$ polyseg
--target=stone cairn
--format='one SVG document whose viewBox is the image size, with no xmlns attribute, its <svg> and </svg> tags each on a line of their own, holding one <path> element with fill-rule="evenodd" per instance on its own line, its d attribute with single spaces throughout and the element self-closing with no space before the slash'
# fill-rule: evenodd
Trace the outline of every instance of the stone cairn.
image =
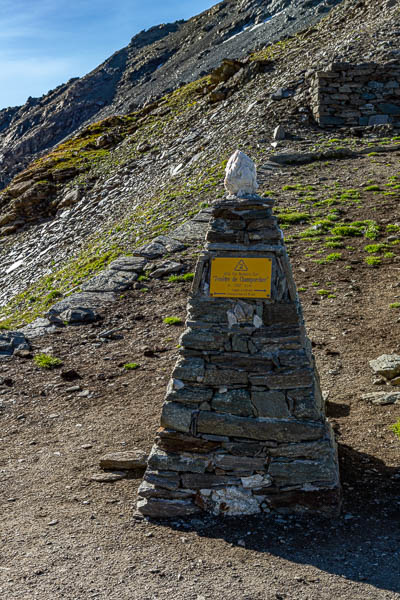
<svg viewBox="0 0 400 600">
<path fill-rule="evenodd" d="M 238 515 L 275 512 L 317 512 L 330 515 L 337 514 L 340 507 L 340 488 L 336 445 L 331 427 L 326 421 L 316 366 L 304 325 L 301 308 L 281 232 L 272 214 L 273 200 L 257 196 L 254 164 L 245 154 L 236 151 L 228 163 L 225 185 L 230 194 L 227 198 L 213 203 L 212 220 L 206 238 L 205 249 L 198 262 L 188 306 L 186 329 L 181 338 L 180 356 L 175 366 L 162 410 L 161 423 L 138 494 L 138 511 L 149 517 L 156 518 L 189 516 L 203 510 L 218 515 Z"/>
</svg>

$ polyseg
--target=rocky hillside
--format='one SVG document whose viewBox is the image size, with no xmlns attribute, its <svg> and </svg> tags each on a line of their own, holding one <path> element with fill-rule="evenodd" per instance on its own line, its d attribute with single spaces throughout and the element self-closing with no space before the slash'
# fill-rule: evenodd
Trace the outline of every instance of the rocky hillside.
<svg viewBox="0 0 400 600">
<path fill-rule="evenodd" d="M 126 114 L 148 102 L 199 78 L 217 67 L 223 58 L 242 58 L 255 49 L 294 34 L 308 25 L 316 23 L 334 6 L 342 0 L 227 0 L 189 20 L 156 26 L 133 37 L 129 45 L 117 52 L 97 68 L 83 78 L 74 78 L 39 98 L 29 98 L 23 106 L 3 109 L 0 114 L 0 189 L 20 170 L 41 153 L 50 149 L 83 126 L 110 115 Z"/>
<path fill-rule="evenodd" d="M 3 320 L 13 315 L 12 323 L 27 322 L 42 312 L 52 294 L 68 294 L 88 278 L 121 254 L 126 254 L 156 236 L 171 231 L 212 200 L 222 194 L 222 179 L 225 162 L 234 149 L 241 148 L 256 160 L 264 192 L 271 189 L 277 162 L 267 162 L 280 149 L 270 146 L 275 125 L 282 124 L 287 130 L 286 142 L 278 142 L 285 151 L 330 151 L 338 146 L 338 156 L 357 149 L 359 141 L 352 139 L 352 132 L 343 129 L 338 138 L 317 128 L 310 112 L 309 81 L 315 71 L 325 68 L 333 60 L 360 62 L 360 58 L 387 62 L 398 56 L 399 10 L 388 0 L 383 11 L 381 2 L 342 2 L 318 24 L 288 39 L 255 51 L 242 60 L 226 60 L 207 75 L 122 116 L 111 116 L 81 129 L 71 138 L 21 172 L 0 195 L 1 302 Z M 203 19 L 226 6 L 223 2 L 198 18 Z"/>
</svg>

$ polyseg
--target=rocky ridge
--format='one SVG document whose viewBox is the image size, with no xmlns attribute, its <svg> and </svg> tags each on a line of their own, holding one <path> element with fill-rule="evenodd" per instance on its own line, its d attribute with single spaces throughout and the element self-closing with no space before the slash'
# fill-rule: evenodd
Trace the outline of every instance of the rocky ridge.
<svg viewBox="0 0 400 600">
<path fill-rule="evenodd" d="M 6 108 L 0 111 L 0 187 L 6 185 L 10 179 L 37 156 L 50 149 L 85 125 L 110 115 L 125 114 L 140 106 L 201 77 L 217 67 L 223 58 L 241 59 L 258 47 L 280 40 L 284 36 L 292 35 L 309 25 L 316 23 L 342 0 L 267 0 L 226 0 L 190 20 L 156 26 L 133 37 L 128 46 L 118 51 L 89 74 L 81 78 L 74 78 L 39 98 L 29 98 L 23 106 Z"/>
</svg>

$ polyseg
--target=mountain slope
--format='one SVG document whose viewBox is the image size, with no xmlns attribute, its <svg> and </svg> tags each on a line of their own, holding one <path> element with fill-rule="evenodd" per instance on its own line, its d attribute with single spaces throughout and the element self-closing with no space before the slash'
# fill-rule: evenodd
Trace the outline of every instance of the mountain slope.
<svg viewBox="0 0 400 600">
<path fill-rule="evenodd" d="M 241 58 L 256 48 L 278 40 L 285 36 L 292 35 L 306 26 L 318 22 L 339 0 L 227 0 L 189 20 L 154 27 L 135 36 L 127 47 L 117 52 L 85 77 L 72 79 L 40 98 L 29 98 L 23 106 L 0 110 L 0 187 L 6 185 L 12 177 L 40 153 L 49 149 L 86 124 L 113 114 L 125 114 L 149 100 L 160 96 L 200 77 L 218 66 L 223 58 Z"/>
</svg>

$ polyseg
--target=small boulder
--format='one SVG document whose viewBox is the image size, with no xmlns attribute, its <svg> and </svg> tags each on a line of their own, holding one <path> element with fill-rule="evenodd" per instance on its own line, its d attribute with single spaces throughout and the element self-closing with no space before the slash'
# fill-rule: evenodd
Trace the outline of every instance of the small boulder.
<svg viewBox="0 0 400 600">
<path fill-rule="evenodd" d="M 142 450 L 136 449 L 135 450 L 109 453 L 100 458 L 100 467 L 104 469 L 122 469 L 126 470 L 139 469 L 145 469 L 147 466 L 148 454 Z"/>
<path fill-rule="evenodd" d="M 62 312 L 59 316 L 61 320 L 69 324 L 88 323 L 95 322 L 98 318 L 97 313 L 93 309 L 87 308 L 77 307 L 68 309 Z"/>
<path fill-rule="evenodd" d="M 280 125 L 279 125 L 274 129 L 273 136 L 274 140 L 278 141 L 280 140 L 284 140 L 286 137 L 286 133 L 284 128 Z"/>
<path fill-rule="evenodd" d="M 388 380 L 391 380 L 395 378 L 400 375 L 400 355 L 394 354 L 384 354 L 373 360 L 369 361 L 370 366 L 374 374 L 379 375 L 383 377 Z"/>
</svg>

